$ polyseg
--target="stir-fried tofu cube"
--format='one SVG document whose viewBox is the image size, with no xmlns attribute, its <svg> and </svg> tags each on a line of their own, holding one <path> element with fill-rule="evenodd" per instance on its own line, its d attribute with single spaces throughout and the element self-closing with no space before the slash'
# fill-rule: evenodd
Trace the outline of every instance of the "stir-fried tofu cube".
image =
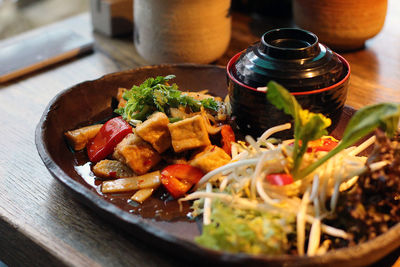
<svg viewBox="0 0 400 267">
<path fill-rule="evenodd" d="M 211 146 L 208 146 L 202 151 L 194 156 L 194 158 L 190 161 L 190 165 L 194 166 L 199 168 L 206 173 L 207 173 L 230 162 L 231 158 L 223 149 L 219 147 L 214 145 L 209 145 Z"/>
<path fill-rule="evenodd" d="M 130 177 L 134 175 L 133 171 L 126 165 L 120 161 L 116 160 L 111 160 L 105 159 L 107 160 L 102 160 L 97 163 L 96 164 L 92 169 L 94 174 L 99 177 L 104 178 L 117 178 Z"/>
<path fill-rule="evenodd" d="M 170 133 L 168 128 L 169 120 L 165 114 L 161 112 L 156 112 L 150 116 L 147 120 L 140 124 L 136 128 L 136 133 L 143 139 L 148 142 L 152 145 L 154 149 L 160 153 L 162 153 L 170 147 L 171 143 L 171 138 Z"/>
<path fill-rule="evenodd" d="M 175 152 L 180 152 L 209 145 L 211 144 L 205 124 L 204 119 L 200 115 L 196 115 L 196 116 L 189 118 L 173 123 L 168 124 L 168 126 L 171 136 L 172 145 Z"/>
<path fill-rule="evenodd" d="M 154 150 L 150 144 L 146 142 L 136 134 L 129 134 L 117 145 L 113 154 L 114 158 L 119 160 L 126 164 L 136 173 L 140 175 L 148 172 L 152 168 L 159 162 L 161 158 L 157 151 Z"/>
<path fill-rule="evenodd" d="M 181 164 L 189 164 L 187 159 L 184 155 L 171 153 L 165 153 L 167 154 L 163 154 L 162 157 L 163 161 L 165 161 L 168 165 Z"/>
<path fill-rule="evenodd" d="M 65 132 L 65 136 L 67 139 L 69 144 L 77 151 L 82 149 L 85 148 L 89 140 L 95 137 L 101 128 L 103 124 L 96 124 L 98 125 L 93 125 L 80 128 L 75 130 Z"/>
</svg>

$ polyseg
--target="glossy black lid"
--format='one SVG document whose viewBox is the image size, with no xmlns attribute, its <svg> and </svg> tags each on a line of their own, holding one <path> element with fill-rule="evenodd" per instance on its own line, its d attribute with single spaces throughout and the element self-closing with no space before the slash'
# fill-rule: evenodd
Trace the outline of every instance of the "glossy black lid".
<svg viewBox="0 0 400 267">
<path fill-rule="evenodd" d="M 293 92 L 299 92 L 320 89 L 333 85 L 343 79 L 347 72 L 344 65 L 334 52 L 324 45 L 319 43 L 316 35 L 308 31 L 294 28 L 284 28 L 268 31 L 262 36 L 261 41 L 251 46 L 243 53 L 235 64 L 232 73 L 239 81 L 253 88 L 264 87 L 270 80 L 274 80 L 283 85 Z"/>
</svg>

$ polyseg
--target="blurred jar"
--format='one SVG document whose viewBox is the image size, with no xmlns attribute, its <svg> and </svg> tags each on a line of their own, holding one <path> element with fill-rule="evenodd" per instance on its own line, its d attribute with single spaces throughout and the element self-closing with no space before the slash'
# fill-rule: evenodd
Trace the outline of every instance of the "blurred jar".
<svg viewBox="0 0 400 267">
<path fill-rule="evenodd" d="M 364 47 L 365 41 L 373 37 L 380 32 L 384 24 L 387 8 L 387 0 L 293 0 L 293 10 L 294 20 L 297 26 L 310 31 L 316 34 L 321 42 L 336 50 L 345 51 L 358 49 Z"/>
<path fill-rule="evenodd" d="M 246 13 L 262 17 L 269 17 L 290 18 L 292 15 L 291 0 L 232 0 L 232 10 L 242 13 Z"/>
<path fill-rule="evenodd" d="M 227 48 L 231 37 L 231 27 L 230 0 L 134 0 L 134 43 L 139 54 L 147 61 L 152 64 L 165 63 L 179 63 L 183 62 L 202 63 L 209 63 L 214 61 L 223 55 Z"/>
</svg>

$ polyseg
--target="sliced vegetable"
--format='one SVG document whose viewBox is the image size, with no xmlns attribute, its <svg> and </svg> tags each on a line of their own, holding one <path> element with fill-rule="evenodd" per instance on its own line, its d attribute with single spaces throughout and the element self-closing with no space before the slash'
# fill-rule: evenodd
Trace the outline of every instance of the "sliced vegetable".
<svg viewBox="0 0 400 267">
<path fill-rule="evenodd" d="M 223 125 L 221 128 L 221 134 L 222 138 L 221 141 L 223 146 L 222 147 L 227 154 L 231 156 L 231 152 L 232 142 L 235 142 L 235 135 L 230 125 Z"/>
<path fill-rule="evenodd" d="M 135 193 L 131 198 L 131 200 L 135 201 L 139 203 L 142 203 L 151 196 L 154 190 L 154 188 L 143 188 L 145 189 L 141 189 L 136 192 Z"/>
<path fill-rule="evenodd" d="M 187 182 L 188 181 L 182 180 L 182 181 L 173 176 L 162 176 L 161 178 L 161 182 L 173 198 L 177 199 L 178 198 L 182 196 L 187 192 L 189 191 L 192 186 L 192 184 Z"/>
<path fill-rule="evenodd" d="M 87 151 L 89 158 L 91 162 L 97 162 L 105 158 L 112 153 L 116 145 L 128 134 L 132 132 L 132 127 L 124 120 L 120 117 L 116 117 L 111 119 L 105 123 L 95 137 L 91 140 L 89 142 L 87 146 Z"/>
<path fill-rule="evenodd" d="M 333 150 L 331 149 L 335 148 L 339 141 L 329 136 L 327 136 L 316 140 L 310 141 L 309 144 L 307 151 L 308 152 L 328 151 Z"/>
<path fill-rule="evenodd" d="M 142 189 L 147 188 L 157 188 L 160 184 L 160 171 L 153 171 L 155 172 L 148 173 L 144 175 L 133 177 L 117 179 L 118 180 L 107 181 L 103 182 L 101 187 L 102 193 L 107 193 L 124 192 Z"/>
<path fill-rule="evenodd" d="M 307 149 L 307 152 L 329 151 L 333 149 L 339 142 L 338 140 L 330 136 L 325 136 L 316 140 L 309 141 Z M 293 143 L 295 142 L 288 144 L 292 146 L 295 144 Z M 299 145 L 301 145 L 301 139 L 299 142 Z"/>
<path fill-rule="evenodd" d="M 182 196 L 195 184 L 202 178 L 204 174 L 201 169 L 187 164 L 175 164 L 167 167 L 162 170 L 161 175 L 161 182 L 167 190 L 174 198 L 178 198 Z"/>
<path fill-rule="evenodd" d="M 267 181 L 273 185 L 281 186 L 290 184 L 294 182 L 293 178 L 290 174 L 282 173 L 276 173 L 274 174 L 270 174 L 266 176 Z"/>
<path fill-rule="evenodd" d="M 75 151 L 81 150 L 85 148 L 90 139 L 94 138 L 100 130 L 102 126 L 102 124 L 96 124 L 98 125 L 93 125 L 80 128 L 75 130 L 65 132 L 65 136 L 70 146 L 72 146 Z"/>
<path fill-rule="evenodd" d="M 120 161 L 116 160 L 110 160 L 106 159 L 98 162 L 92 169 L 93 172 L 97 177 L 109 179 L 111 178 L 114 179 L 126 177 L 132 177 L 134 173 L 133 172 L 129 167 Z"/>
</svg>

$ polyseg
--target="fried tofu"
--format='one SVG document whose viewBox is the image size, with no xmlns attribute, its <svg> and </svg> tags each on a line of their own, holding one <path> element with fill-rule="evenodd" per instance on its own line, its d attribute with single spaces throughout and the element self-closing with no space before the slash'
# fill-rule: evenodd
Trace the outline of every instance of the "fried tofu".
<svg viewBox="0 0 400 267">
<path fill-rule="evenodd" d="M 105 159 L 107 160 L 102 160 L 97 163 L 96 164 L 93 168 L 92 170 L 95 175 L 101 178 L 109 179 L 112 178 L 119 178 L 130 177 L 134 175 L 133 171 L 126 165 L 120 161 L 116 160 L 111 160 Z"/>
<path fill-rule="evenodd" d="M 230 162 L 231 158 L 223 149 L 219 147 L 214 145 L 209 145 L 211 146 L 208 146 L 203 150 L 194 156 L 194 158 L 190 161 L 190 165 L 200 168 L 203 172 L 207 173 L 224 165 Z"/>
<path fill-rule="evenodd" d="M 165 114 L 161 112 L 156 112 L 150 116 L 147 120 L 140 124 L 136 128 L 136 132 L 141 138 L 150 143 L 157 152 L 162 153 L 166 150 L 171 146 L 171 138 L 170 133 L 168 128 L 169 120 Z"/>
<path fill-rule="evenodd" d="M 68 143 L 72 146 L 75 151 L 77 151 L 85 148 L 90 139 L 94 138 L 100 130 L 103 124 L 96 124 L 98 125 L 93 125 L 80 128 L 75 130 L 65 132 L 65 136 L 67 139 Z"/>
<path fill-rule="evenodd" d="M 168 124 L 168 126 L 171 136 L 172 145 L 175 152 L 181 152 L 187 150 L 203 147 L 211 144 L 206 127 L 204 120 L 200 115 L 196 115 L 196 116 L 189 118 L 173 123 Z"/>
<path fill-rule="evenodd" d="M 146 173 L 152 168 L 157 165 L 161 158 L 158 152 L 154 150 L 150 144 L 146 142 L 136 134 L 131 133 L 127 135 L 116 147 L 113 154 L 114 158 L 121 161 L 126 164 L 137 174 L 141 175 Z"/>
</svg>

